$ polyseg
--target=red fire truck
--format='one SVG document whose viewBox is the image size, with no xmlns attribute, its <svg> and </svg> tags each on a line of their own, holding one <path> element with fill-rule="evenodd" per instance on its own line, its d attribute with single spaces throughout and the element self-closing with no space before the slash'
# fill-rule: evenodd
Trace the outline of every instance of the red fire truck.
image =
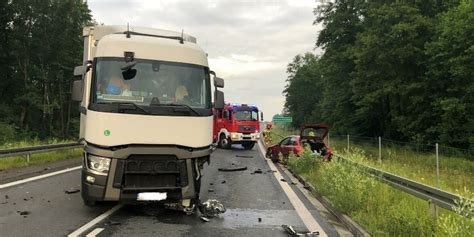
<svg viewBox="0 0 474 237">
<path fill-rule="evenodd" d="M 214 111 L 214 140 L 217 141 L 220 148 L 229 149 L 232 144 L 241 144 L 246 149 L 252 149 L 257 141 L 260 139 L 259 111 L 257 106 L 248 104 L 229 103 L 225 105 L 223 109 Z"/>
</svg>

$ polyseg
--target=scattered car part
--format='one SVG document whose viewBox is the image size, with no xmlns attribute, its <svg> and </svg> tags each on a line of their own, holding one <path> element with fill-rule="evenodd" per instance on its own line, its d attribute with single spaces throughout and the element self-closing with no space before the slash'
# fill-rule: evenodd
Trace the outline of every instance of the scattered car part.
<svg viewBox="0 0 474 237">
<path fill-rule="evenodd" d="M 204 217 L 209 218 L 215 217 L 222 213 L 226 212 L 226 209 L 222 203 L 217 200 L 213 199 L 210 199 L 200 205 L 199 208 L 200 211 Z"/>
<path fill-rule="evenodd" d="M 66 194 L 72 194 L 80 192 L 80 189 L 76 188 L 74 188 L 64 191 Z"/>
<path fill-rule="evenodd" d="M 294 236 L 295 237 L 299 236 L 306 237 L 312 237 L 319 236 L 319 232 L 318 231 L 314 232 L 300 233 L 296 232 L 296 230 L 292 227 L 294 226 L 288 225 L 282 225 L 282 227 L 286 233 L 290 234 L 290 236 Z"/>
<path fill-rule="evenodd" d="M 226 172 L 238 171 L 242 171 L 247 169 L 247 167 L 245 166 L 241 167 L 237 167 L 227 168 L 220 168 L 217 170 L 221 171 Z"/>
</svg>

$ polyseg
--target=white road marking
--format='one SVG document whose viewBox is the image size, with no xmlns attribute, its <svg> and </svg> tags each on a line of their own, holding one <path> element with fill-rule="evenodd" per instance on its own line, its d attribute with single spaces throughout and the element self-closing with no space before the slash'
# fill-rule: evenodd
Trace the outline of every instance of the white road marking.
<svg viewBox="0 0 474 237">
<path fill-rule="evenodd" d="M 94 226 L 106 218 L 111 215 L 122 207 L 122 204 L 119 204 L 115 206 L 102 214 L 94 219 L 68 235 L 68 237 L 74 237 L 78 236 Z"/>
<path fill-rule="evenodd" d="M 49 177 L 65 173 L 80 169 L 83 167 L 81 166 L 77 166 L 75 167 L 69 168 L 62 170 L 45 174 L 28 178 L 21 180 L 16 181 L 4 184 L 0 184 L 0 189 L 1 189 L 17 185 L 33 181 Z"/>
<path fill-rule="evenodd" d="M 323 230 L 319 224 L 314 218 L 309 211 L 304 205 L 302 201 L 298 197 L 287 182 L 280 181 L 284 178 L 280 172 L 272 161 L 268 159 L 265 159 L 265 153 L 266 151 L 261 142 L 258 142 L 258 146 L 264 158 L 271 169 L 277 172 L 272 172 L 280 185 L 289 199 L 291 203 L 295 209 L 300 218 L 310 232 L 314 232 L 318 231 L 320 237 L 326 237 L 327 233 Z"/>
<path fill-rule="evenodd" d="M 95 229 L 85 236 L 88 237 L 95 237 L 101 232 L 105 229 L 103 228 L 97 228 Z"/>
</svg>

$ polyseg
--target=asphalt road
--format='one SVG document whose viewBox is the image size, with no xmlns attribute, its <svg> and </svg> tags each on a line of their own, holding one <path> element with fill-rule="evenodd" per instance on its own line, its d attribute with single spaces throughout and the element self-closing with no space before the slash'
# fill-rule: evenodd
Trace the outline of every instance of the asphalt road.
<svg viewBox="0 0 474 237">
<path fill-rule="evenodd" d="M 200 200 L 217 199 L 227 208 L 227 212 L 207 222 L 201 220 L 198 213 L 188 216 L 178 211 L 168 210 L 156 205 L 125 205 L 108 217 L 102 220 L 83 233 L 84 236 L 94 231 L 100 236 L 274 236 L 289 236 L 281 229 L 283 224 L 294 226 L 296 230 L 303 232 L 307 231 L 307 227 L 280 184 L 280 182 L 287 182 L 297 197 L 321 228 L 321 232 L 331 236 L 351 236 L 348 232 L 323 210 L 314 205 L 314 200 L 309 200 L 298 185 L 291 184 L 292 178 L 279 168 L 286 181 L 278 180 L 256 146 L 253 150 L 243 150 L 237 145 L 231 150 L 216 150 L 212 155 L 211 164 L 204 169 Z M 91 208 L 84 206 L 79 193 L 67 194 L 66 190 L 80 189 L 80 171 L 77 170 L 10 187 L 0 189 L 0 236 L 66 236 L 113 207 L 118 203 L 110 203 Z M 248 166 L 246 171 L 224 172 L 218 171 L 218 168 L 234 167 L 237 166 Z M 262 173 L 253 173 L 260 168 Z"/>
</svg>

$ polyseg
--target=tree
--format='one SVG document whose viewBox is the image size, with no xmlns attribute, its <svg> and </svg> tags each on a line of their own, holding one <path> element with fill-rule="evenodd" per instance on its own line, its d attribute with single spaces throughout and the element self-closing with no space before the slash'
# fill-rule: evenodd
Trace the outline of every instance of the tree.
<svg viewBox="0 0 474 237">
<path fill-rule="evenodd" d="M 474 59 L 474 12 L 474 3 L 471 1 L 462 1 L 459 5 L 440 15 L 435 34 L 432 42 L 427 43 L 426 52 L 429 57 L 429 63 L 426 80 L 431 84 L 430 90 L 436 92 L 432 99 L 432 104 L 436 123 L 431 125 L 428 131 L 438 137 L 440 142 L 450 144 L 461 147 L 469 147 L 474 148 L 474 69 L 473 65 Z"/>
</svg>

